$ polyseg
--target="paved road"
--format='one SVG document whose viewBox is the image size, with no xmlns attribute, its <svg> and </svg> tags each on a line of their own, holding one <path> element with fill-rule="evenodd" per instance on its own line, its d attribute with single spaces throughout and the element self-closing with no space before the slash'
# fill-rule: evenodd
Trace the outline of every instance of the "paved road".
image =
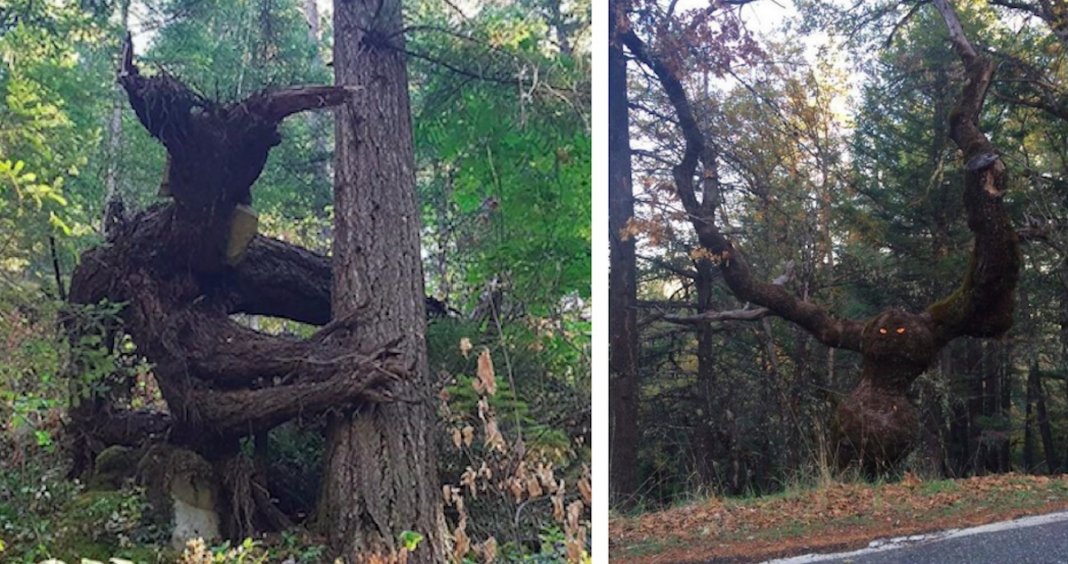
<svg viewBox="0 0 1068 564">
<path fill-rule="evenodd" d="M 1068 511 L 967 529 L 948 531 L 885 542 L 856 552 L 821 555 L 810 555 L 775 561 L 779 564 L 829 563 L 878 564 L 1068 564 Z"/>
</svg>

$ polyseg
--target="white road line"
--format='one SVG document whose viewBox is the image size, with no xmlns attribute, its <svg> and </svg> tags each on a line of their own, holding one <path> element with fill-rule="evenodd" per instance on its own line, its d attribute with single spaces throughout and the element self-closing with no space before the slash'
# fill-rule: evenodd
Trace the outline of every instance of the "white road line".
<svg viewBox="0 0 1068 564">
<path fill-rule="evenodd" d="M 922 543 L 937 542 L 957 538 L 1053 523 L 1064 521 L 1068 521 L 1068 512 L 1058 512 L 1042 515 L 1025 517 L 1014 520 L 994 523 L 965 529 L 952 529 L 933 533 L 896 537 L 872 541 L 867 548 L 854 551 L 830 554 L 810 554 L 789 558 L 766 561 L 766 564 L 801 564 L 851 558 L 881 552 L 903 548 Z"/>
</svg>

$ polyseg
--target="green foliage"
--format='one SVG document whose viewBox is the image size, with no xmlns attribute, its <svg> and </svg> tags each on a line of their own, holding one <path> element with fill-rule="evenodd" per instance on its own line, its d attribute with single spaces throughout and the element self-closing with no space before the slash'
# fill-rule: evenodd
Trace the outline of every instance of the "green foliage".
<svg viewBox="0 0 1068 564">
<path fill-rule="evenodd" d="M 62 533 L 53 547 L 55 555 L 68 558 L 92 558 L 103 560 L 113 557 L 128 558 L 142 558 L 147 554 L 153 554 L 153 549 L 143 546 L 161 542 L 167 537 L 166 532 L 146 519 L 147 501 L 140 489 L 123 489 L 118 491 L 94 491 L 81 493 L 72 500 L 59 526 Z"/>
<path fill-rule="evenodd" d="M 532 552 L 513 542 L 505 543 L 501 548 L 501 556 L 505 560 L 511 562 L 524 562 L 534 564 L 546 564 L 567 561 L 568 557 L 565 545 L 566 540 L 564 532 L 557 526 L 551 525 L 542 529 L 537 535 L 538 543 L 538 552 Z"/>
<path fill-rule="evenodd" d="M 466 408 L 476 409 L 471 386 L 476 361 L 459 356 L 456 342 L 463 335 L 490 349 L 499 363 L 501 392 L 490 400 L 506 434 L 522 432 L 529 449 L 554 454 L 570 483 L 589 456 L 590 323 L 589 318 L 591 137 L 588 124 L 589 4 L 585 0 L 565 6 L 533 0 L 514 6 L 482 5 L 469 17 L 458 17 L 452 7 L 432 2 L 405 3 L 411 17 L 410 62 L 420 192 L 425 204 L 426 241 L 444 246 L 428 252 L 430 282 L 456 309 L 473 309 L 491 278 L 506 285 L 508 308 L 478 322 L 435 321 L 429 333 L 434 365 L 446 365 L 455 378 L 450 387 Z M 62 477 L 62 411 L 97 392 L 120 390 L 120 402 L 134 408 L 158 407 L 160 398 L 136 344 L 121 332 L 121 304 L 105 303 L 61 313 L 48 237 L 55 237 L 59 276 L 65 285 L 80 251 L 102 242 L 99 233 L 104 197 L 112 181 L 130 213 L 155 202 L 165 158 L 163 148 L 144 131 L 113 81 L 122 37 L 121 2 L 39 2 L 11 0 L 0 11 L 0 232 L 14 236 L 0 244 L 0 416 L 5 424 L 1 447 L 25 465 L 0 466 L 0 536 L 5 544 L 2 559 L 34 561 L 54 554 L 70 558 L 124 556 L 139 562 L 173 559 L 149 533 L 134 527 L 142 508 L 140 492 L 85 493 Z M 329 83 L 329 25 L 320 41 L 310 37 L 299 0 L 242 0 L 237 2 L 168 0 L 146 7 L 135 1 L 137 59 L 146 73 L 169 72 L 209 97 L 233 102 L 265 87 Z M 328 254 L 332 219 L 332 116 L 295 116 L 282 124 L 283 143 L 274 149 L 252 194 L 264 232 Z M 323 451 L 322 421 L 300 420 L 270 432 L 268 474 L 280 507 L 299 520 L 313 513 Z M 272 538 L 202 549 L 214 561 L 321 561 L 326 549 L 297 528 Z M 276 319 L 241 319 L 261 330 L 307 338 L 316 328 Z M 500 527 L 496 513 L 473 508 L 471 517 L 490 529 Z M 521 523 L 526 538 L 537 536 L 538 519 Z M 63 334 L 61 320 L 79 328 L 72 343 Z M 487 61 L 485 80 L 470 76 L 478 61 Z M 418 532 L 399 540 L 418 545 Z"/>
<path fill-rule="evenodd" d="M 12 237 L 0 250 L 0 271 L 25 273 L 33 277 L 41 275 L 48 235 L 83 236 L 92 230 L 85 225 L 79 198 L 71 198 L 70 193 L 83 185 L 81 175 L 95 147 L 99 145 L 99 125 L 82 104 L 92 107 L 91 96 L 107 81 L 91 82 L 86 71 L 94 62 L 83 49 L 102 38 L 100 21 L 90 14 L 64 3 L 15 2 L 11 9 L 18 17 L 10 29 L 0 35 L 0 202 L 0 230 Z"/>
<path fill-rule="evenodd" d="M 411 70 L 422 86 L 413 95 L 414 132 L 418 163 L 426 171 L 419 179 L 424 206 L 425 238 L 440 267 L 431 270 L 430 284 L 437 295 L 456 304 L 473 305 L 488 281 L 500 277 L 533 315 L 542 315 L 557 305 L 562 296 L 588 297 L 590 270 L 590 218 L 591 136 L 584 107 L 588 64 L 578 56 L 552 52 L 544 40 L 548 23 L 518 6 L 485 7 L 468 20 L 452 21 L 449 16 L 420 3 L 414 18 L 429 29 L 455 28 L 455 33 L 430 33 L 413 38 L 412 50 L 434 53 L 434 58 L 475 62 L 490 79 L 475 82 L 459 74 L 445 73 L 416 59 Z"/>
<path fill-rule="evenodd" d="M 46 558 L 89 558 L 103 560 L 113 557 L 150 562 L 160 561 L 160 551 L 152 546 L 163 541 L 165 533 L 145 519 L 146 501 L 142 492 L 136 489 L 102 492 L 85 492 L 79 484 L 67 481 L 63 475 L 62 466 L 52 455 L 27 457 L 21 466 L 13 463 L 0 464 L 0 530 L 6 544 L 4 562 L 37 562 Z"/>
<path fill-rule="evenodd" d="M 272 549 L 271 556 L 277 560 L 287 557 L 291 557 L 300 563 L 316 563 L 324 560 L 327 550 L 325 546 L 317 544 L 290 531 L 283 531 L 281 534 L 281 541 L 278 546 Z"/>
<path fill-rule="evenodd" d="M 556 454 L 556 462 L 566 465 L 578 454 L 564 425 L 588 405 L 588 400 L 576 393 L 574 386 L 582 386 L 573 378 L 588 369 L 577 356 L 582 353 L 558 341 L 552 349 L 542 345 L 543 339 L 522 328 L 512 326 L 504 339 L 487 336 L 479 338 L 479 326 L 453 318 L 432 322 L 427 331 L 428 353 L 431 365 L 438 373 L 450 375 L 444 389 L 454 410 L 459 413 L 477 414 L 480 397 L 473 384 L 477 377 L 477 357 L 482 350 L 489 350 L 497 371 L 497 393 L 487 399 L 497 415 L 503 430 L 522 434 L 529 448 Z M 460 343 L 463 338 L 471 339 L 473 350 L 465 356 L 461 354 Z"/>
<path fill-rule="evenodd" d="M 0 527 L 6 546 L 4 558 L 27 562 L 35 562 L 48 557 L 58 537 L 57 517 L 61 514 L 65 504 L 78 490 L 77 486 L 62 479 L 59 467 L 49 467 L 50 458 L 34 459 L 27 461 L 29 468 L 20 468 L 5 462 L 0 468 Z M 11 445 L 5 444 L 5 461 L 13 451 Z"/>
<path fill-rule="evenodd" d="M 404 548 L 410 552 L 414 552 L 420 543 L 424 539 L 423 535 L 415 531 L 405 530 L 398 535 L 398 540 Z"/>
<path fill-rule="evenodd" d="M 59 376 L 65 356 L 63 344 L 57 334 L 41 323 L 52 318 L 56 311 L 57 303 L 43 300 L 30 301 L 31 288 L 15 288 L 7 291 L 0 290 L 0 360 L 0 414 L 0 419 L 8 433 L 18 438 L 21 447 L 51 449 L 54 445 L 53 435 L 59 430 L 61 410 L 65 408 L 68 395 L 66 385 Z"/>
<path fill-rule="evenodd" d="M 0 436 L 0 535 L 6 541 L 5 560 L 34 562 L 55 555 L 104 558 L 125 555 L 144 555 L 146 549 L 134 545 L 156 542 L 159 532 L 142 521 L 143 495 L 134 489 L 108 493 L 82 492 L 82 486 L 65 478 L 65 453 L 59 450 L 62 415 L 72 399 L 70 382 L 60 377 L 72 350 L 53 325 L 61 304 L 43 297 L 33 284 L 0 290 L 0 418 L 4 431 Z M 116 371 L 116 356 L 98 340 L 88 339 L 73 347 L 85 359 L 78 379 L 78 389 L 106 385 L 105 379 Z M 101 308 L 82 308 L 82 318 L 102 325 L 114 317 L 118 306 L 113 305 Z"/>
</svg>

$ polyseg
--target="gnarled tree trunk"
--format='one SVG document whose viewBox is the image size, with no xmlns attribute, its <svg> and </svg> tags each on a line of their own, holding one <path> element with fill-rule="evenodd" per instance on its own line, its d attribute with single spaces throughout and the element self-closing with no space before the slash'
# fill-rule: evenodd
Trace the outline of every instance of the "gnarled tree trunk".
<svg viewBox="0 0 1068 564">
<path fill-rule="evenodd" d="M 350 315 L 330 321 L 330 264 L 326 258 L 286 243 L 256 235 L 251 206 L 251 187 L 262 170 L 269 150 L 280 141 L 278 125 L 285 117 L 298 112 L 341 104 L 352 92 L 341 87 L 303 87 L 256 94 L 237 104 L 219 104 L 202 98 L 165 73 L 145 78 L 134 65 L 129 40 L 119 78 L 141 123 L 167 147 L 169 162 L 165 183 L 173 201 L 161 203 L 130 218 L 117 218 L 106 244 L 87 251 L 73 274 L 69 300 L 74 305 L 93 305 L 105 300 L 125 304 L 120 313 L 122 327 L 149 361 L 170 413 L 163 415 L 117 410 L 110 394 L 93 390 L 72 413 L 72 431 L 83 468 L 95 453 L 110 444 L 136 445 L 163 440 L 196 452 L 213 466 L 220 489 L 218 513 L 223 516 L 224 534 L 241 538 L 260 529 L 285 524 L 263 488 L 264 481 L 239 451 L 239 438 L 260 434 L 300 414 L 313 415 L 328 409 L 392 401 L 396 384 L 410 379 L 417 364 L 384 341 L 355 342 L 351 332 L 356 320 Z M 233 313 L 265 314 L 323 326 L 313 337 L 301 340 L 260 333 L 230 320 Z M 102 329 L 86 323 L 75 306 L 65 319 L 73 338 Z M 82 363 L 75 357 L 70 369 L 75 376 Z"/>
</svg>

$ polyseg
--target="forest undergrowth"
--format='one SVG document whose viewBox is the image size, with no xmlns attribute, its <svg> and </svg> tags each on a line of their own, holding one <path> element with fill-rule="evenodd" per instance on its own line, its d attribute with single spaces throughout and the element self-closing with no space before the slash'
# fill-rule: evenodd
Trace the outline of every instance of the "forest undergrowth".
<svg viewBox="0 0 1068 564">
<path fill-rule="evenodd" d="M 160 517 L 137 478 L 112 477 L 112 468 L 100 467 L 89 480 L 69 479 L 69 455 L 64 449 L 65 409 L 71 399 L 67 383 L 57 377 L 70 351 L 53 323 L 60 304 L 28 294 L 8 292 L 0 316 L 0 373 L 5 383 L 0 404 L 5 425 L 0 433 L 0 562 L 38 562 L 54 559 L 67 562 L 182 562 L 188 564 L 284 562 L 330 562 L 325 540 L 301 503 L 310 504 L 317 492 L 322 452 L 318 421 L 308 421 L 272 430 L 270 453 L 280 507 L 296 517 L 294 527 L 238 541 L 192 541 L 181 547 L 172 546 L 169 516 Z M 546 562 L 589 560 L 591 489 L 587 440 L 588 423 L 577 413 L 531 409 L 531 401 L 546 401 L 516 390 L 516 378 L 539 378 L 544 385 L 550 370 L 534 339 L 520 346 L 501 345 L 505 342 L 520 343 L 521 323 L 501 328 L 509 333 L 481 332 L 477 325 L 457 319 L 432 320 L 428 334 L 432 363 L 439 377 L 439 468 L 455 562 L 519 561 Z M 96 373 L 113 378 L 117 369 L 138 381 L 131 405 L 161 407 L 159 392 L 152 384 L 151 365 L 127 360 L 132 356 L 100 353 Z M 403 549 L 390 562 L 403 562 L 405 552 L 416 549 L 423 535 L 407 530 L 398 540 Z M 582 325 L 564 331 L 562 338 L 582 340 Z M 507 365 L 495 369 L 493 354 L 507 358 Z M 105 379 L 90 381 L 91 385 L 107 385 Z"/>
</svg>

